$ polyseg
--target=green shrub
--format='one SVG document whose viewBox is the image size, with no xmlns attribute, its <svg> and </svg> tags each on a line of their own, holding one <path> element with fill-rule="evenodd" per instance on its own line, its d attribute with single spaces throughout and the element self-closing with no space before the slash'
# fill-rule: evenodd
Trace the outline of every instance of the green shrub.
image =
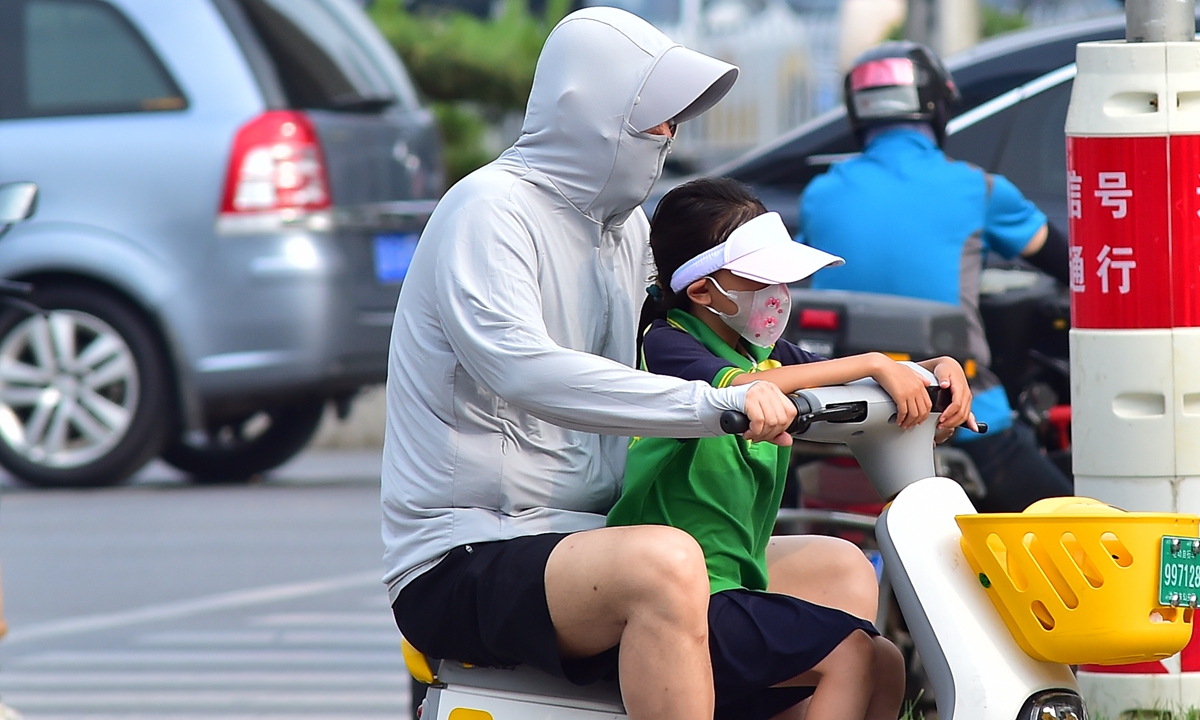
<svg viewBox="0 0 1200 720">
<path fill-rule="evenodd" d="M 988 5 L 980 3 L 981 25 L 980 34 L 981 38 L 986 38 L 1006 32 L 1021 29 L 1028 26 L 1028 20 L 1020 13 L 1007 13 L 996 9 Z M 901 21 L 890 28 L 885 39 L 890 40 L 903 40 L 905 36 L 905 23 Z"/>
<path fill-rule="evenodd" d="M 461 12 L 409 13 L 399 0 L 376 0 L 369 11 L 373 20 L 404 61 L 418 89 L 432 102 L 444 139 L 448 181 L 453 182 L 493 158 L 484 143 L 487 117 L 498 116 L 505 111 L 523 111 L 528 98 L 537 59 L 548 33 L 566 13 L 570 0 L 549 0 L 543 17 L 531 15 L 524 0 L 507 0 L 498 16 L 486 20 Z"/>
<path fill-rule="evenodd" d="M 484 140 L 487 128 L 487 122 L 475 106 L 465 102 L 438 102 L 430 104 L 437 120 L 443 140 L 443 154 L 447 179 L 451 184 L 478 168 L 494 159 L 491 152 L 485 147 Z"/>
<path fill-rule="evenodd" d="M 1028 25 L 1028 20 L 1020 13 L 1006 13 L 985 4 L 981 4 L 982 21 L 981 36 L 985 38 L 1011 31 L 1022 29 Z"/>
</svg>

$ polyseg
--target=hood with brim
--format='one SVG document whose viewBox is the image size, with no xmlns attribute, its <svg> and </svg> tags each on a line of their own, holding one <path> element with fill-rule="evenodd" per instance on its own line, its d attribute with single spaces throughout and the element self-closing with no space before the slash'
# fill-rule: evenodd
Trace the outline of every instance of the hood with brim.
<svg viewBox="0 0 1200 720">
<path fill-rule="evenodd" d="M 558 24 L 547 40 L 538 61 L 521 136 L 511 150 L 530 168 L 539 172 L 579 211 L 599 223 L 620 222 L 645 200 L 658 177 L 671 143 L 668 138 L 644 132 L 668 120 L 681 122 L 705 112 L 724 96 L 737 78 L 738 68 L 678 45 L 644 20 L 616 8 L 596 7 L 573 12 Z"/>
</svg>

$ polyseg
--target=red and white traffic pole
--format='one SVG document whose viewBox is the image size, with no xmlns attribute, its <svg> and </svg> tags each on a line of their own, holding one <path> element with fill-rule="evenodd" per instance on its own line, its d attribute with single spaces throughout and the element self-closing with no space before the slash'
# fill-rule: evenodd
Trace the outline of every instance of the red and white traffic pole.
<svg viewBox="0 0 1200 720">
<path fill-rule="evenodd" d="M 1066 124 L 1072 307 L 1071 356 L 1073 455 L 1076 492 L 1131 510 L 1200 513 L 1200 43 L 1195 42 L 1195 0 L 1127 0 L 1126 41 L 1081 43 L 1077 50 L 1077 70 Z M 1196 633 L 1185 651 L 1165 661 L 1116 667 L 1082 666 L 1078 679 L 1090 709 L 1113 719 L 1127 712 L 1200 708 L 1200 641 Z"/>
</svg>

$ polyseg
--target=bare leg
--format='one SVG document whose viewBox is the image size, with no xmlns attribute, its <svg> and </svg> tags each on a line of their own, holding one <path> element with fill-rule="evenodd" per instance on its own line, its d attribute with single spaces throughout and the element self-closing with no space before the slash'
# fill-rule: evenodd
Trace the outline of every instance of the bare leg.
<svg viewBox="0 0 1200 720">
<path fill-rule="evenodd" d="M 807 713 L 807 709 L 811 701 L 811 697 L 773 717 L 772 720 L 806 720 Z"/>
<path fill-rule="evenodd" d="M 871 638 L 857 630 L 849 636 L 815 668 L 783 685 L 817 685 L 812 699 L 778 715 L 778 720 L 824 720 L 828 718 L 865 718 L 869 720 L 895 720 L 902 704 L 904 688 L 904 666 L 902 656 L 892 643 L 883 637 Z M 767 549 L 769 591 L 787 594 L 873 621 L 877 610 L 878 589 L 873 566 L 858 547 L 840 539 L 824 536 L 778 536 L 771 539 Z"/>
<path fill-rule="evenodd" d="M 709 585 L 703 554 L 695 541 L 683 531 L 663 526 L 634 526 L 607 528 L 573 534 L 558 544 L 549 558 L 545 573 L 547 601 L 564 657 L 589 657 L 620 643 L 620 679 L 625 706 L 631 720 L 689 720 L 712 717 L 714 706 L 713 680 L 708 645 L 707 616 Z"/>
<path fill-rule="evenodd" d="M 854 631 L 814 668 L 781 686 L 817 686 L 806 708 L 792 708 L 778 718 L 802 718 L 806 720 L 838 720 L 863 718 L 867 720 L 896 720 L 903 700 L 904 684 L 903 657 L 891 642 L 881 637 L 870 637 L 864 632 Z"/>
<path fill-rule="evenodd" d="M 874 664 L 872 674 L 874 687 L 865 720 L 893 720 L 898 717 L 904 698 L 906 677 L 903 655 L 889 639 L 880 636 L 872 638 L 874 646 Z"/>
<path fill-rule="evenodd" d="M 766 550 L 769 576 L 769 591 L 790 595 L 818 604 L 839 609 L 861 618 L 874 621 L 878 603 L 878 589 L 873 566 L 858 547 L 846 541 L 828 536 L 803 535 L 799 536 L 776 536 L 771 539 Z"/>
</svg>

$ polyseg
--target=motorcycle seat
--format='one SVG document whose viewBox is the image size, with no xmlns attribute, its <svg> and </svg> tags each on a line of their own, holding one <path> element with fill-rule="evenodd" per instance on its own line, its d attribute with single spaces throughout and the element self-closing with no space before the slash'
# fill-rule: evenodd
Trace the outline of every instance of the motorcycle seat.
<svg viewBox="0 0 1200 720">
<path fill-rule="evenodd" d="M 530 667 L 500 668 L 474 666 L 451 660 L 434 660 L 427 657 L 404 639 L 402 643 L 402 650 L 407 667 L 414 678 L 421 682 L 438 686 L 465 687 L 530 695 L 548 699 L 553 704 L 562 704 L 624 714 L 619 685 L 614 681 L 603 681 L 584 686 L 580 686 Z"/>
<path fill-rule="evenodd" d="M 509 692 L 543 697 L 554 700 L 556 705 L 565 701 L 571 705 L 624 714 L 619 685 L 614 681 L 603 681 L 583 686 L 578 685 L 528 666 L 505 668 L 467 666 L 460 662 L 442 660 L 438 666 L 436 674 L 438 681 L 447 685 Z"/>
</svg>

